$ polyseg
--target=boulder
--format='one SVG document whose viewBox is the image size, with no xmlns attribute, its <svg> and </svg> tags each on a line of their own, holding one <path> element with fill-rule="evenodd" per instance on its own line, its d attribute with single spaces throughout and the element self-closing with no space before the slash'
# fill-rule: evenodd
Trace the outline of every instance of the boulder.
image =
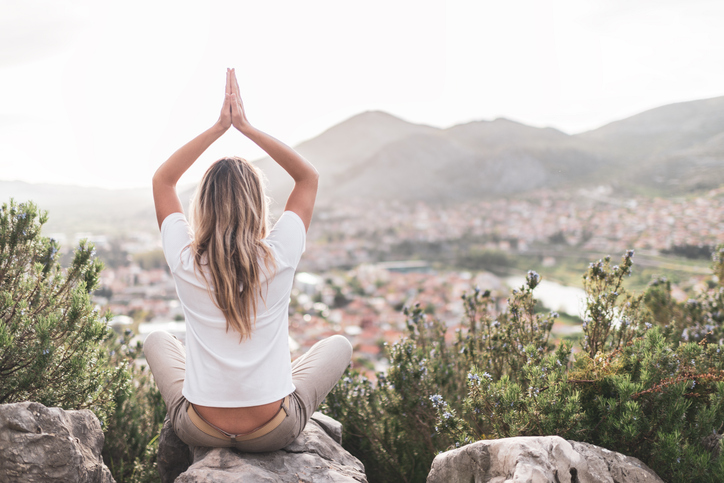
<svg viewBox="0 0 724 483">
<path fill-rule="evenodd" d="M 298 438 L 282 450 L 265 453 L 244 453 L 228 448 L 189 448 L 175 435 L 169 420 L 165 421 L 159 443 L 158 468 L 162 483 L 239 482 L 331 482 L 367 482 L 363 464 L 341 447 L 342 426 L 339 422 L 316 411 Z"/>
<path fill-rule="evenodd" d="M 157 457 L 157 466 L 160 478 L 162 483 L 171 483 L 193 463 L 193 452 L 190 447 L 179 438 L 172 429 L 171 423 L 167 415 L 159 437 L 159 443 Z"/>
<path fill-rule="evenodd" d="M 664 483 L 655 473 L 637 458 L 627 456 L 589 444 L 569 441 L 557 436 L 542 437 L 518 437 L 494 440 L 484 440 L 440 454 L 434 460 L 426 483 L 498 483 L 511 482 L 546 483 L 550 482 L 563 483 L 620 483 Z"/>
<path fill-rule="evenodd" d="M 58 408 L 49 408 L 35 402 L 19 403 L 0 405 L 0 483 L 20 481 L 30 483 L 36 482 L 69 483 L 110 483 L 114 481 L 108 468 L 103 464 L 101 453 L 104 442 L 104 436 L 98 419 L 90 410 L 65 410 Z"/>
</svg>

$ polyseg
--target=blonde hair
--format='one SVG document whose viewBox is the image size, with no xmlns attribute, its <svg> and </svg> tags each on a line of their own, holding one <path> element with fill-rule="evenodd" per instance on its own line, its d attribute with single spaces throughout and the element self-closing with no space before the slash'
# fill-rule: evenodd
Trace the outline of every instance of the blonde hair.
<svg viewBox="0 0 724 483">
<path fill-rule="evenodd" d="M 190 219 L 194 232 L 193 248 L 195 267 L 206 277 L 207 272 L 210 276 L 209 290 L 215 303 L 224 315 L 227 323 L 227 333 L 230 328 L 240 333 L 240 340 L 250 337 L 257 314 L 257 295 L 263 300 L 262 283 L 262 260 L 268 283 L 276 267 L 273 255 L 269 247 L 262 240 L 268 235 L 267 202 L 264 192 L 261 172 L 243 158 L 232 157 L 219 159 L 205 173 L 193 199 Z"/>
</svg>

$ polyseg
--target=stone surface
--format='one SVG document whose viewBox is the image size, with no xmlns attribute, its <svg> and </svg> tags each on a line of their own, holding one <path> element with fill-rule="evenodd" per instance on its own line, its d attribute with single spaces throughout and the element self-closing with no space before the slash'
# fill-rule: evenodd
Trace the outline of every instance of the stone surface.
<svg viewBox="0 0 724 483">
<path fill-rule="evenodd" d="M 342 443 L 342 438 L 343 428 L 341 423 L 334 419 L 320 412 L 315 412 L 310 418 L 315 422 L 337 443 L 341 445 Z"/>
<path fill-rule="evenodd" d="M 190 456 L 188 446 L 178 439 L 167 420 L 164 424 L 159 445 L 158 465 L 162 483 L 231 482 L 350 482 L 367 482 L 362 463 L 341 447 L 342 425 L 335 420 L 318 412 L 311 418 L 301 435 L 293 442 L 282 450 L 265 453 L 244 453 L 228 448 L 194 448 Z"/>
<path fill-rule="evenodd" d="M 542 437 L 519 437 L 494 440 L 483 440 L 439 455 L 434 459 L 427 483 L 497 483 L 516 482 L 539 483 L 664 483 L 657 475 L 640 460 L 585 443 L 567 441 L 557 436 Z"/>
<path fill-rule="evenodd" d="M 164 421 L 162 430 L 159 439 L 159 444 L 157 458 L 157 466 L 160 478 L 162 483 L 168 483 L 172 482 L 193 463 L 193 455 L 188 445 L 179 439 L 173 431 L 168 415 Z"/>
<path fill-rule="evenodd" d="M 109 470 L 103 463 L 101 456 L 104 439 L 99 420 L 90 410 L 68 411 L 58 408 L 48 408 L 41 404 L 33 402 L 19 403 L 0 405 L 0 483 L 13 482 L 92 483 L 110 483 L 114 481 Z"/>
</svg>

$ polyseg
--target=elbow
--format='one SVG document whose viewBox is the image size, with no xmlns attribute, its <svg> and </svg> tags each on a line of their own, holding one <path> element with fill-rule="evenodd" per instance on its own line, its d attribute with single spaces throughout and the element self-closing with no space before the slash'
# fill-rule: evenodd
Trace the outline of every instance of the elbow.
<svg viewBox="0 0 724 483">
<path fill-rule="evenodd" d="M 159 167 L 154 174 L 152 178 L 152 186 L 157 187 L 157 186 L 168 185 L 174 186 L 174 183 L 169 183 L 167 178 L 164 174 L 161 167 Z"/>
<path fill-rule="evenodd" d="M 310 177 L 310 179 L 315 185 L 318 184 L 319 180 L 319 173 L 317 170 L 313 165 L 311 168 Z"/>
<path fill-rule="evenodd" d="M 160 168 L 156 170 L 152 177 L 152 184 L 153 186 L 157 186 L 160 183 L 161 179 Z"/>
<path fill-rule="evenodd" d="M 302 176 L 295 179 L 295 183 L 317 187 L 319 180 L 319 174 L 315 167 L 309 164 L 307 171 L 306 169 Z"/>
<path fill-rule="evenodd" d="M 317 170 L 313 167 L 309 175 L 309 177 L 306 183 L 307 184 L 315 189 L 315 191 L 317 190 L 319 182 L 319 174 Z"/>
</svg>

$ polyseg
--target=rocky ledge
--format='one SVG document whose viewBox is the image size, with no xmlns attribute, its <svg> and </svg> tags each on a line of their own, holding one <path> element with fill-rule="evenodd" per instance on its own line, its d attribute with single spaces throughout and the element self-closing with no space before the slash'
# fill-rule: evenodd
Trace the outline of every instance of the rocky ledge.
<svg viewBox="0 0 724 483">
<path fill-rule="evenodd" d="M 41 404 L 33 402 L 0 405 L 0 483 L 10 482 L 97 483 L 110 483 L 114 481 L 109 470 L 103 463 L 101 456 L 104 440 L 104 436 L 99 421 L 90 410 L 67 411 L 57 408 L 48 408 Z"/>
<path fill-rule="evenodd" d="M 495 440 L 484 440 L 440 454 L 434 460 L 426 483 L 503 483 L 509 481 L 535 483 L 615 483 L 619 482 L 634 483 L 664 483 L 661 479 L 640 460 L 585 443 L 569 441 L 557 436 L 540 437 L 517 437 Z"/>
<path fill-rule="evenodd" d="M 168 420 L 164 424 L 159 443 L 158 466 L 162 483 L 241 482 L 309 482 L 352 483 L 367 482 L 362 463 L 341 447 L 342 424 L 316 411 L 300 436 L 288 446 L 279 451 L 264 453 L 243 453 L 227 448 L 189 448 L 175 435 Z"/>
<path fill-rule="evenodd" d="M 362 463 L 341 447 L 342 427 L 340 423 L 320 413 L 315 413 L 300 436 L 284 449 L 270 453 L 244 454 L 232 449 L 218 448 L 190 448 L 178 439 L 167 420 L 164 425 L 159 445 L 158 468 L 162 483 L 225 482 L 337 482 L 358 483 L 367 481 Z M 640 460 L 585 443 L 568 441 L 556 436 L 542 437 L 521 437 L 481 441 L 437 455 L 427 479 L 428 483 L 503 483 L 507 481 L 523 481 L 531 483 L 591 483 L 595 482 L 662 483 L 661 479 Z M 104 437 L 98 420 L 91 411 L 67 411 L 57 408 L 47 408 L 38 402 L 0 405 L 0 482 L 113 483 L 113 478 L 101 458 Z M 718 436 L 712 444 L 718 449 Z"/>
</svg>

